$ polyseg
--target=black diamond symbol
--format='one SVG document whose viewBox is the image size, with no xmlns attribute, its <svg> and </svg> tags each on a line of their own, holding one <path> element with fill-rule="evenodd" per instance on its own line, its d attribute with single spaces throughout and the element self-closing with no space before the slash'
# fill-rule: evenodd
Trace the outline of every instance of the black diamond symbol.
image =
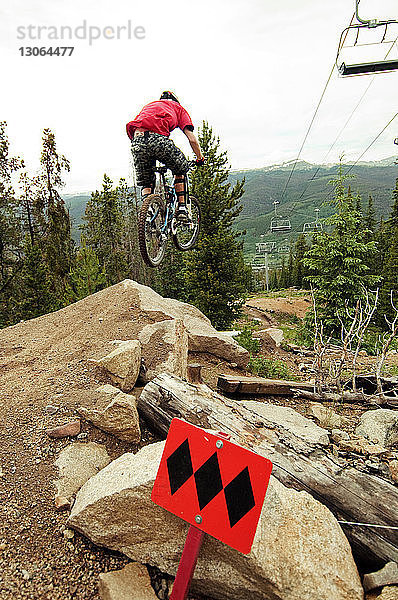
<svg viewBox="0 0 398 600">
<path fill-rule="evenodd" d="M 246 467 L 241 473 L 226 486 L 224 491 L 225 495 L 229 519 L 231 528 L 255 506 L 255 502 L 252 489 L 248 467 Z"/>
<path fill-rule="evenodd" d="M 172 496 L 192 475 L 193 470 L 189 445 L 188 438 L 167 458 L 167 466 L 171 491 Z"/>
<path fill-rule="evenodd" d="M 223 488 L 219 466 L 217 455 L 215 452 L 194 474 L 198 498 L 200 509 L 201 510 L 212 500 L 214 499 Z"/>
</svg>

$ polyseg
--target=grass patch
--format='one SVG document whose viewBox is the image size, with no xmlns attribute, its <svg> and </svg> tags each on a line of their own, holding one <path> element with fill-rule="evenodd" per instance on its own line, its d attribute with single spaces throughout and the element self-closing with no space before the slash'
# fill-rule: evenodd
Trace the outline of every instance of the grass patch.
<svg viewBox="0 0 398 600">
<path fill-rule="evenodd" d="M 263 298 L 280 298 L 307 297 L 311 294 L 309 290 L 297 290 L 290 288 L 284 289 L 272 291 L 266 292 L 268 291 L 260 291 L 249 294 L 248 299 Z"/>
<path fill-rule="evenodd" d="M 260 355 L 261 356 L 251 356 L 248 367 L 252 374 L 272 379 L 294 379 L 294 377 L 289 369 L 283 361 L 276 359 L 272 359 L 266 358 Z"/>
<path fill-rule="evenodd" d="M 236 336 L 234 336 L 234 339 L 251 354 L 256 354 L 260 351 L 261 343 L 259 339 L 253 338 L 253 327 L 247 326 Z"/>
<path fill-rule="evenodd" d="M 389 377 L 397 377 L 398 375 L 398 365 L 385 365 L 383 371 L 383 375 Z"/>
</svg>

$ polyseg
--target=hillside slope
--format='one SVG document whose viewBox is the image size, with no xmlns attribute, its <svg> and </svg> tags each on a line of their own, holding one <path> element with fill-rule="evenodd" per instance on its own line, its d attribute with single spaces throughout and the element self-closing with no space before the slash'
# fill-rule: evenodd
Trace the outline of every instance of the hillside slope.
<svg viewBox="0 0 398 600">
<path fill-rule="evenodd" d="M 243 197 L 243 210 L 236 223 L 236 228 L 241 231 L 245 230 L 245 255 L 254 255 L 256 242 L 260 241 L 260 235 L 266 234 L 264 239 L 280 243 L 286 238 L 290 240 L 296 238 L 303 229 L 303 224 L 315 220 L 315 208 L 320 208 L 320 219 L 330 216 L 332 209 L 329 202 L 332 197 L 332 187 L 329 182 L 336 177 L 338 165 L 329 165 L 319 166 L 301 162 L 297 166 L 283 198 L 283 192 L 292 167 L 271 168 L 242 172 L 232 172 L 231 177 L 232 183 L 245 176 L 245 193 Z M 360 193 L 362 204 L 366 209 L 369 194 L 372 196 L 377 217 L 388 216 L 390 210 L 392 193 L 398 173 L 397 167 L 392 158 L 375 163 L 365 163 L 354 166 L 349 174 L 353 176 L 349 182 L 354 194 Z M 270 234 L 269 229 L 271 218 L 274 213 L 273 200 L 279 201 L 278 214 L 289 216 L 293 230 L 287 234 Z"/>
</svg>

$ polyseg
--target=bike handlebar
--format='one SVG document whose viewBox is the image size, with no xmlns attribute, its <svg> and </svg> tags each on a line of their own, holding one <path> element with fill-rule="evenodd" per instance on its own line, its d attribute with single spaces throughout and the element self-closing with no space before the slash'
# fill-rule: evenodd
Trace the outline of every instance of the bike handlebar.
<svg viewBox="0 0 398 600">
<path fill-rule="evenodd" d="M 199 167 L 204 165 L 205 161 L 205 159 L 195 159 L 197 160 L 192 160 L 188 161 L 189 163 L 189 170 L 193 169 L 195 167 Z M 155 169 L 155 171 L 162 174 L 166 174 L 169 169 L 164 165 L 158 165 Z"/>
<path fill-rule="evenodd" d="M 195 159 L 191 161 L 190 162 L 190 168 L 203 166 L 205 164 L 205 160 L 204 158 L 202 159 Z"/>
</svg>

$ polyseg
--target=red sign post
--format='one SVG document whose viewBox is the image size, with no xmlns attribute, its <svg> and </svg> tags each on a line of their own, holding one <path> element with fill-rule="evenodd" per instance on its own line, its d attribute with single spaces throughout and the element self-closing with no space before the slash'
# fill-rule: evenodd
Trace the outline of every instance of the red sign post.
<svg viewBox="0 0 398 600">
<path fill-rule="evenodd" d="M 173 419 L 169 431 L 152 494 L 152 501 L 191 524 L 178 570 L 170 600 L 185 600 L 192 578 L 204 533 L 207 533 L 242 553 L 249 553 L 252 545 L 273 465 L 269 460 L 231 442 L 222 433 L 215 435 L 179 419 Z"/>
</svg>

